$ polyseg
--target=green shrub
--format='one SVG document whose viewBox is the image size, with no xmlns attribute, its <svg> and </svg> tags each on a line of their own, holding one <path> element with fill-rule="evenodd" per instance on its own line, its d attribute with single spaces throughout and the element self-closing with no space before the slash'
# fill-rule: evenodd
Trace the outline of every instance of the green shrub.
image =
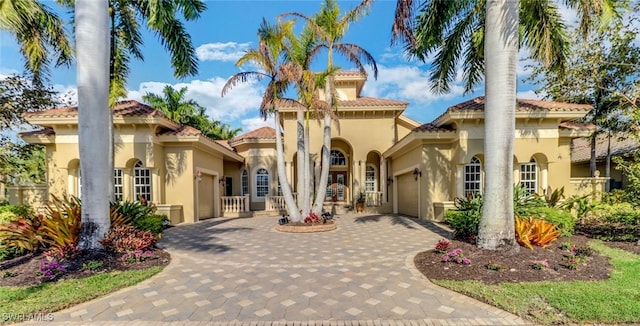
<svg viewBox="0 0 640 326">
<path fill-rule="evenodd" d="M 483 199 L 481 195 L 478 195 L 469 199 L 461 198 L 455 198 L 455 210 L 448 210 L 445 214 L 445 221 L 452 227 L 454 237 L 464 239 L 471 238 L 477 236 L 480 219 L 482 212 Z"/>
<path fill-rule="evenodd" d="M 640 225 L 640 211 L 631 204 L 629 203 L 619 203 L 617 204 L 600 204 L 585 218 L 585 222 L 614 223 L 618 223 L 631 226 Z"/>
<path fill-rule="evenodd" d="M 160 235 L 168 223 L 168 219 L 166 215 L 156 214 L 152 214 L 137 218 L 133 221 L 133 225 L 139 229 L 145 231 L 149 231 L 156 235 Z"/>
<path fill-rule="evenodd" d="M 537 218 L 542 219 L 555 225 L 560 232 L 560 236 L 571 236 L 574 232 L 574 228 L 576 223 L 576 219 L 570 212 L 563 210 L 550 207 L 540 207 L 530 210 L 530 216 Z"/>
<path fill-rule="evenodd" d="M 156 207 L 152 205 L 145 205 L 139 202 L 133 201 L 122 201 L 118 202 L 112 202 L 111 207 L 112 211 L 119 207 L 118 212 L 125 217 L 130 218 L 135 223 L 136 220 L 155 213 Z"/>
<path fill-rule="evenodd" d="M 25 252 L 19 248 L 12 246 L 4 246 L 1 242 L 0 244 L 0 261 L 8 260 L 22 255 L 27 252 Z"/>
<path fill-rule="evenodd" d="M 629 203 L 620 203 L 616 204 L 602 204 L 598 205 L 580 221 L 583 222 L 577 227 L 579 231 L 593 237 L 610 241 L 636 241 L 640 240 L 640 211 Z"/>
<path fill-rule="evenodd" d="M 0 225 L 7 225 L 12 221 L 16 219 L 17 219 L 18 215 L 10 211 L 0 211 Z"/>
<path fill-rule="evenodd" d="M 77 248 L 79 241 L 79 237 L 81 226 L 81 205 L 80 201 L 77 197 L 65 195 L 62 199 L 52 196 L 52 200 L 47 204 L 45 216 L 41 220 L 42 242 L 51 247 L 51 252 L 55 252 L 56 256 L 63 257 L 73 256 L 78 253 Z"/>
<path fill-rule="evenodd" d="M 0 216 L 7 213 L 11 213 L 15 215 L 17 217 L 24 217 L 29 219 L 36 215 L 32 207 L 27 205 L 10 205 L 6 204 L 8 205 L 0 205 Z M 3 220 L 1 216 L 0 219 L 0 224 L 1 224 Z"/>
</svg>

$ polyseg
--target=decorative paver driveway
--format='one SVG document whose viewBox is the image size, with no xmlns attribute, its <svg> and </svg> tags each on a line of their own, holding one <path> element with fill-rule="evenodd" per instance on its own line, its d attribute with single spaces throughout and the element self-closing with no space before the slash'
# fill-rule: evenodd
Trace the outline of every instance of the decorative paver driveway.
<svg viewBox="0 0 640 326">
<path fill-rule="evenodd" d="M 273 230 L 277 217 L 261 217 L 245 219 L 215 219 L 168 229 L 160 242 L 172 255 L 172 262 L 162 273 L 138 285 L 55 314 L 55 321 L 99 322 L 138 321 L 158 322 L 162 321 L 218 322 L 222 324 L 267 325 L 310 325 L 324 325 L 441 324 L 473 325 L 478 324 L 523 324 L 523 320 L 501 310 L 431 284 L 413 268 L 413 257 L 418 252 L 431 248 L 445 234 L 432 224 L 405 217 L 386 215 L 345 215 L 338 218 L 338 229 L 330 232 L 310 234 L 284 234 Z"/>
</svg>

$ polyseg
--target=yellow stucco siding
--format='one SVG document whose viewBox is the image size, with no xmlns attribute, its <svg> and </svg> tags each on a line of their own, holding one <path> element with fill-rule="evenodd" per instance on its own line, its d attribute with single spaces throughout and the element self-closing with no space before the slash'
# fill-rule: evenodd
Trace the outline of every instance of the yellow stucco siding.
<svg viewBox="0 0 640 326">
<path fill-rule="evenodd" d="M 453 166 L 448 162 L 451 162 L 451 144 L 430 144 L 423 147 L 423 163 L 420 169 L 422 173 L 420 185 L 421 201 L 420 218 L 434 219 L 434 209 L 433 202 L 451 201 L 455 192 L 455 179 L 453 176 Z"/>
<path fill-rule="evenodd" d="M 175 145 L 167 144 L 164 151 L 165 155 L 166 172 L 165 179 L 165 196 L 167 204 L 173 204 L 182 205 L 183 211 L 184 221 L 188 223 L 195 221 L 195 185 L 197 181 L 197 176 L 195 173 L 193 161 L 193 151 L 191 145 L 179 144 Z"/>
<path fill-rule="evenodd" d="M 404 214 L 410 216 L 418 216 L 419 190 L 418 192 L 419 182 L 414 179 L 412 173 L 407 172 L 396 177 L 398 195 L 397 193 L 397 213 Z"/>
</svg>

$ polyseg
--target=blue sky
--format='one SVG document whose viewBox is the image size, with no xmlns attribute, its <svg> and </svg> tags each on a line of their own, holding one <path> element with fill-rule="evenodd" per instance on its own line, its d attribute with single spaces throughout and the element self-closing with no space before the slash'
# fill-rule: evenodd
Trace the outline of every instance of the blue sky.
<svg viewBox="0 0 640 326">
<path fill-rule="evenodd" d="M 224 98 L 220 98 L 220 90 L 230 76 L 240 71 L 234 63 L 248 47 L 256 47 L 257 39 L 256 32 L 263 17 L 273 22 L 280 13 L 295 11 L 311 15 L 319 10 L 322 0 L 290 0 L 286 1 L 264 0 L 207 1 L 208 9 L 198 21 L 186 23 L 199 57 L 199 76 L 179 80 L 173 77 L 169 56 L 154 35 L 144 32 L 144 61 L 132 61 L 128 85 L 130 99 L 141 100 L 141 96 L 148 92 L 160 93 L 164 85 L 170 84 L 177 88 L 188 87 L 187 97 L 195 99 L 206 108 L 211 117 L 241 128 L 246 132 L 266 124 L 258 116 L 258 109 L 264 86 L 257 82 L 237 86 Z M 473 94 L 463 94 L 462 82 L 455 82 L 450 94 L 435 94 L 431 92 L 427 76 L 429 64 L 406 59 L 400 46 L 390 47 L 391 26 L 396 0 L 377 0 L 373 4 L 368 15 L 350 26 L 344 41 L 358 44 L 370 52 L 376 59 L 379 70 L 378 81 L 371 74 L 361 95 L 402 100 L 411 103 L 405 113 L 409 117 L 423 123 L 430 122 L 449 106 L 483 94 L 483 85 L 479 85 Z M 13 38 L 5 32 L 0 32 L 0 76 L 22 72 L 23 62 Z M 61 92 L 75 91 L 75 68 L 64 68 L 53 69 L 50 82 Z M 520 82 L 528 74 L 524 68 L 527 62 L 519 63 L 519 98 L 535 98 L 535 85 L 527 85 Z M 344 12 L 356 5 L 357 1 L 338 1 L 341 8 Z M 49 6 L 58 10 L 58 6 L 52 1 L 47 1 Z M 68 17 L 63 11 L 58 12 L 68 23 Z M 347 70 L 354 67 L 342 66 Z"/>
</svg>

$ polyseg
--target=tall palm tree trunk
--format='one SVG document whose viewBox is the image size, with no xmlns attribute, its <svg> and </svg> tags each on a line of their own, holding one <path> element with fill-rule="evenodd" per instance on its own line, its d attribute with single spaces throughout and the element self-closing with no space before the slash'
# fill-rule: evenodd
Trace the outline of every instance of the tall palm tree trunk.
<svg viewBox="0 0 640 326">
<path fill-rule="evenodd" d="M 109 168 L 109 132 L 110 110 L 108 110 L 109 98 L 109 47 L 108 0 L 77 0 L 75 7 L 77 70 L 78 100 L 78 122 L 80 165 L 82 178 L 82 227 L 80 237 L 80 247 L 84 249 L 93 249 L 102 247 L 99 242 L 108 231 L 110 226 L 109 209 L 109 197 L 110 193 L 109 184 L 113 172 Z"/>
<path fill-rule="evenodd" d="M 302 196 L 302 204 L 299 208 L 303 211 L 302 217 L 308 216 L 310 211 L 310 206 L 311 186 L 312 182 L 311 177 L 310 145 L 309 124 L 309 117 L 307 117 L 305 125 L 304 134 L 304 167 L 303 172 L 304 190 Z"/>
<path fill-rule="evenodd" d="M 486 180 L 483 210 L 479 227 L 478 246 L 485 249 L 504 249 L 517 248 L 515 241 L 513 206 L 513 170 L 516 92 L 516 71 L 518 44 L 518 0 L 487 0 L 486 7 L 485 34 L 485 43 L 484 47 L 486 72 L 485 95 L 485 132 L 484 143 Z"/>
<path fill-rule="evenodd" d="M 305 168 L 304 167 L 305 162 L 304 155 L 304 110 L 298 107 L 297 112 L 297 121 L 296 125 L 297 129 L 297 158 L 296 162 L 297 168 L 296 182 L 297 198 L 297 207 L 302 207 L 304 201 L 303 196 L 305 188 L 304 173 Z M 302 218 L 300 216 L 298 220 L 295 220 L 293 216 L 291 216 L 292 221 L 297 221 Z M 299 216 L 301 214 L 295 214 Z"/>
<path fill-rule="evenodd" d="M 322 149 L 321 168 L 319 181 L 317 187 L 315 202 L 313 208 L 313 212 L 317 214 L 321 213 L 326 195 L 330 161 L 331 130 L 331 116 L 327 113 L 324 117 L 324 123 L 323 144 Z"/>
<path fill-rule="evenodd" d="M 283 144 L 282 143 L 280 119 L 278 109 L 274 110 L 275 118 L 276 140 L 277 162 L 277 171 L 281 186 L 282 191 L 287 208 L 290 220 L 295 221 L 299 221 L 301 218 L 291 190 L 290 184 L 287 178 L 285 167 Z"/>
</svg>

